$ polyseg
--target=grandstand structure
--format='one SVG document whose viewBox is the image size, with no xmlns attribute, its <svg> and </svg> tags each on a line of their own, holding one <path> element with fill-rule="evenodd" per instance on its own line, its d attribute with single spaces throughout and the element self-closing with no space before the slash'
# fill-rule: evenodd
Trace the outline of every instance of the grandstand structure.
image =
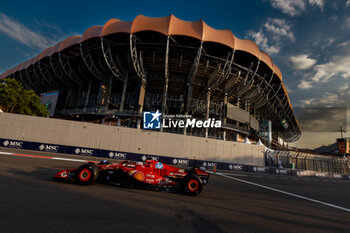
<svg viewBox="0 0 350 233">
<path fill-rule="evenodd" d="M 128 22 L 112 18 L 102 26 L 94 26 L 86 30 L 82 36 L 72 36 L 45 50 L 36 56 L 1 74 L 1 79 L 8 77 L 18 79 L 27 89 L 32 89 L 39 94 L 59 90 L 59 95 L 54 117 L 88 121 L 95 121 L 135 128 L 142 128 L 142 112 L 159 110 L 163 115 L 168 114 L 190 115 L 198 119 L 216 118 L 222 120 L 222 127 L 205 129 L 189 128 L 167 128 L 160 131 L 234 141 L 244 137 L 257 138 L 261 129 L 260 122 L 267 121 L 271 124 L 273 142 L 282 139 L 286 142 L 293 142 L 301 136 L 301 130 L 293 110 L 280 70 L 273 62 L 269 55 L 259 49 L 253 41 L 236 38 L 231 31 L 214 29 L 201 20 L 192 22 L 184 21 L 173 16 L 154 18 L 140 15 Z"/>
</svg>

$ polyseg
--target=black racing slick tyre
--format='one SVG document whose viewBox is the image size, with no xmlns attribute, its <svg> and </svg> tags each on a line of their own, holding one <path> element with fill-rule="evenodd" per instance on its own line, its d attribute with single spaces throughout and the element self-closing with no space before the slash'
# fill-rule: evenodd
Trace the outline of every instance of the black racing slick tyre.
<svg viewBox="0 0 350 233">
<path fill-rule="evenodd" d="M 191 174 L 184 178 L 183 186 L 183 190 L 186 194 L 193 195 L 197 195 L 202 191 L 203 185 L 201 180 L 197 175 Z"/>
<path fill-rule="evenodd" d="M 89 185 L 96 181 L 97 177 L 98 179 L 99 171 L 95 164 L 91 163 L 86 163 L 88 164 L 81 165 L 76 171 L 75 176 L 75 180 L 77 184 L 84 185 Z"/>
<path fill-rule="evenodd" d="M 189 169 L 187 173 L 190 174 L 196 174 L 196 170 L 194 169 L 198 168 L 196 169 L 200 169 L 200 167 L 196 165 L 194 165 L 190 170 Z"/>
</svg>

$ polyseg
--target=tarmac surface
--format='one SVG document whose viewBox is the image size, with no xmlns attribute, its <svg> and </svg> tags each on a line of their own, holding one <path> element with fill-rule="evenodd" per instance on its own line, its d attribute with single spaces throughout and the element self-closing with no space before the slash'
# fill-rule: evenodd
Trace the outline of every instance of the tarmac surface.
<svg viewBox="0 0 350 233">
<path fill-rule="evenodd" d="M 350 232 L 350 180 L 338 180 L 251 173 L 242 173 L 222 171 L 221 175 L 211 175 L 209 182 L 204 188 L 200 195 L 194 197 L 181 194 L 148 190 L 130 189 L 98 184 L 83 186 L 53 182 L 52 177 L 58 170 L 78 167 L 81 163 L 73 161 L 69 161 L 8 155 L 1 152 L 11 152 L 34 155 L 45 155 L 63 158 L 88 159 L 81 156 L 54 154 L 31 151 L 22 151 L 0 148 L 0 233 L 24 232 L 46 233 L 81 232 L 87 233 L 122 232 L 130 233 L 143 232 L 193 232 L 197 233 L 232 232 L 341 232 Z"/>
</svg>

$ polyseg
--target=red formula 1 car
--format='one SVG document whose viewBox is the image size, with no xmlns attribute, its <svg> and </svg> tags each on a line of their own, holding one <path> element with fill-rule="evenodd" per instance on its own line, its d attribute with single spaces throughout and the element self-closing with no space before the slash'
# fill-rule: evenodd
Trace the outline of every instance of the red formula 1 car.
<svg viewBox="0 0 350 233">
<path fill-rule="evenodd" d="M 196 167 L 189 169 L 183 169 L 172 166 L 153 160 L 147 160 L 143 162 L 124 161 L 118 164 L 104 160 L 97 164 L 91 162 L 82 165 L 78 168 L 72 169 L 67 169 L 59 171 L 53 178 L 57 181 L 65 181 L 77 183 L 83 185 L 89 185 L 96 181 L 118 185 L 126 187 L 140 187 L 149 188 L 157 190 L 161 189 L 166 190 L 173 190 L 193 195 L 197 195 L 202 191 L 203 185 L 207 184 L 209 177 L 209 173 L 202 170 Z"/>
</svg>

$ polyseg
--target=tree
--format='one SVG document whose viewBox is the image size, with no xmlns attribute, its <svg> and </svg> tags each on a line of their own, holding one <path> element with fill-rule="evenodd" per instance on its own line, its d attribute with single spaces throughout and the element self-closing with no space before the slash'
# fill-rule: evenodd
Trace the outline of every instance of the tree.
<svg viewBox="0 0 350 233">
<path fill-rule="evenodd" d="M 28 90 L 24 88 L 22 84 L 18 81 L 14 79 L 10 78 L 5 78 L 7 79 L 0 80 L 0 109 L 5 112 L 22 114 L 36 116 L 44 116 L 44 117 L 48 116 L 48 112 L 45 107 L 40 101 L 40 97 L 32 90 Z"/>
</svg>

